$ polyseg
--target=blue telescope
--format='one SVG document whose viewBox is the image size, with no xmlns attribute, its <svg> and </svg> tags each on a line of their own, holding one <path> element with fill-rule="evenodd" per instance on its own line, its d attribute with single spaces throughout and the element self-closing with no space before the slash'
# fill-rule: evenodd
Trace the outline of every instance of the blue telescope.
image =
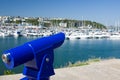
<svg viewBox="0 0 120 80">
<path fill-rule="evenodd" d="M 54 55 L 54 49 L 60 47 L 63 43 L 65 39 L 65 37 L 64 33 L 60 33 L 50 36 L 37 39 L 30 42 L 28 42 L 22 45 L 11 49 L 6 51 L 2 54 L 2 59 L 5 64 L 5 66 L 9 69 L 13 69 L 13 68 L 22 64 L 24 64 L 24 66 L 23 75 L 27 76 L 21 79 L 22 80 L 49 80 L 51 76 L 55 74 L 54 71 L 53 67 Z"/>
</svg>

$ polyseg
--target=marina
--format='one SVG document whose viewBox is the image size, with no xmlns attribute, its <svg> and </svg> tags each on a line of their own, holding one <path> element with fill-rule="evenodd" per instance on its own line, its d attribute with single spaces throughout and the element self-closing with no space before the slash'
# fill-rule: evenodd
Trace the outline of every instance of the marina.
<svg viewBox="0 0 120 80">
<path fill-rule="evenodd" d="M 105 26 L 95 22 L 87 21 L 86 20 L 86 24 L 88 22 L 92 23 L 91 25 L 87 24 L 88 25 L 85 25 L 85 21 L 78 21 L 80 20 L 73 21 L 75 20 L 56 19 L 51 19 L 39 21 L 38 25 L 31 25 L 32 21 L 31 23 L 27 22 L 24 21 L 27 20 L 35 20 L 38 18 L 28 18 L 30 19 L 24 18 L 19 18 L 14 22 L 10 23 L 10 22 L 8 23 L 4 22 L 5 19 L 3 19 L 0 25 L 0 57 L 4 51 L 23 44 L 26 42 L 33 40 L 37 38 L 47 37 L 48 36 L 59 33 L 59 32 L 63 32 L 65 35 L 66 40 L 65 40 L 63 45 L 59 48 L 55 50 L 54 51 L 54 68 L 62 68 L 68 66 L 70 62 L 71 63 L 73 64 L 78 61 L 86 61 L 90 59 L 98 58 L 102 59 L 115 58 L 120 58 L 120 49 L 119 51 L 120 43 L 120 29 L 118 25 L 118 27 L 114 26 L 107 28 Z M 8 69 L 6 69 L 2 61 L 3 60 L 0 60 L 0 64 L 1 68 L 0 71 L 0 75 L 4 75 L 7 70 L 8 72 Z M 17 73 L 21 73 L 23 69 L 23 65 L 18 67 L 17 67 L 10 72 Z M 16 22 L 22 20 L 21 21 L 23 22 L 21 24 L 17 24 Z M 7 21 L 10 20 L 8 16 L 7 19 Z M 42 23 L 46 24 L 48 25 L 41 25 Z M 13 21 L 17 18 L 13 18 L 12 22 Z M 92 25 L 95 24 L 96 26 Z M 99 26 L 99 28 L 96 27 Z"/>
<path fill-rule="evenodd" d="M 120 39 L 120 32 L 119 30 L 115 31 L 117 30 L 107 29 L 102 29 L 104 30 L 98 29 L 94 29 L 90 28 L 92 29 L 75 28 L 59 28 L 53 27 L 47 28 L 45 27 L 41 28 L 37 26 L 25 26 L 15 27 L 17 28 L 13 27 L 9 26 L 11 27 L 6 26 L 8 27 L 0 27 L 0 37 L 14 37 L 16 38 L 21 36 L 28 37 L 32 36 L 33 38 L 33 36 L 36 37 L 40 37 L 49 36 L 53 34 L 55 34 L 59 32 L 61 32 L 65 33 L 66 37 L 66 39 L 70 39 L 68 40 L 75 39 Z"/>
<path fill-rule="evenodd" d="M 14 80 L 23 79 L 32 80 L 30 79 L 43 80 L 57 80 L 61 79 L 66 80 L 113 80 L 120 80 L 120 34 L 120 10 L 119 12 L 120 4 L 120 0 L 114 1 L 116 0 L 92 0 L 94 1 L 86 0 L 76 0 L 78 1 L 72 0 L 35 0 L 37 1 L 31 0 L 1 0 L 0 3 L 1 3 L 0 8 L 1 6 L 0 13 L 0 80 L 10 80 L 8 79 Z"/>
</svg>

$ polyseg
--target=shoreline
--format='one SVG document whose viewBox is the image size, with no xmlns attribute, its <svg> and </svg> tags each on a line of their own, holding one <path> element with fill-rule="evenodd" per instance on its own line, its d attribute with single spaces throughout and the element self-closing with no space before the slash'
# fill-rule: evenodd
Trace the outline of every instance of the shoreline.
<svg viewBox="0 0 120 80">
<path fill-rule="evenodd" d="M 83 66 L 71 67 L 56 69 L 55 70 L 55 75 L 51 77 L 51 79 L 49 80 L 120 80 L 120 76 L 119 78 L 120 72 L 120 59 L 110 59 L 106 60 L 100 60 L 102 61 L 92 63 L 88 65 Z M 18 80 L 24 76 L 21 74 L 15 74 L 13 75 L 8 75 L 0 76 L 0 80 Z"/>
</svg>

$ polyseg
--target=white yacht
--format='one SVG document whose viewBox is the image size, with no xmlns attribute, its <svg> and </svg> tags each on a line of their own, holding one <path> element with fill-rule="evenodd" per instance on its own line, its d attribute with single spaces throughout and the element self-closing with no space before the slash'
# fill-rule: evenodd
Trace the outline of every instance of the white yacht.
<svg viewBox="0 0 120 80">
<path fill-rule="evenodd" d="M 0 37 L 4 37 L 6 35 L 2 32 L 0 32 Z"/>
<path fill-rule="evenodd" d="M 115 32 L 111 34 L 110 39 L 120 39 L 120 33 L 116 32 Z"/>
</svg>

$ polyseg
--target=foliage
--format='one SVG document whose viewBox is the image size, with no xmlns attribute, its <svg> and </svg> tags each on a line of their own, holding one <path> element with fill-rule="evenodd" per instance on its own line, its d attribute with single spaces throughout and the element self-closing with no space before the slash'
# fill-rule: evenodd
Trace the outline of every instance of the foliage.
<svg viewBox="0 0 120 80">
<path fill-rule="evenodd" d="M 106 29 L 106 26 L 102 25 L 104 24 L 99 23 L 86 20 L 81 20 L 83 21 L 77 20 L 73 20 L 66 19 L 62 20 L 50 20 L 51 24 L 54 26 L 59 26 L 59 23 L 63 22 L 61 23 L 67 23 L 67 27 L 79 27 L 78 24 L 81 24 L 81 26 L 92 26 L 92 28 L 102 29 Z"/>
<path fill-rule="evenodd" d="M 4 75 L 8 75 L 15 74 L 13 71 L 9 70 L 5 70 L 4 73 Z"/>
<path fill-rule="evenodd" d="M 99 58 L 91 58 L 93 59 L 89 59 L 88 62 L 90 63 L 94 62 L 98 62 L 102 60 Z"/>
<path fill-rule="evenodd" d="M 16 20 L 15 23 L 17 24 L 21 24 L 23 22 L 20 20 Z"/>
<path fill-rule="evenodd" d="M 51 25 L 50 23 L 44 23 L 43 26 L 48 27 L 52 26 Z"/>
<path fill-rule="evenodd" d="M 38 19 L 26 19 L 25 22 L 27 23 L 31 23 L 33 25 L 39 25 Z"/>
<path fill-rule="evenodd" d="M 68 67 L 73 67 L 80 66 L 89 65 L 89 64 L 94 62 L 98 62 L 102 59 L 98 58 L 92 58 L 94 59 L 90 59 L 87 61 L 82 61 L 84 62 L 78 61 L 74 63 L 69 62 L 68 65 Z"/>
<path fill-rule="evenodd" d="M 89 63 L 87 62 L 82 62 L 78 61 L 73 64 L 70 62 L 68 63 L 68 67 L 73 67 L 80 66 L 89 65 Z"/>
<path fill-rule="evenodd" d="M 38 26 L 41 22 L 43 26 L 48 27 L 52 26 L 56 26 L 56 27 L 60 25 L 60 23 L 66 23 L 67 24 L 66 27 L 69 28 L 69 27 L 72 28 L 70 27 L 76 28 L 81 26 L 85 26 L 85 28 L 90 27 L 88 26 L 92 26 L 92 28 L 103 29 L 107 29 L 105 28 L 107 27 L 102 24 L 94 21 L 94 22 L 87 20 L 80 20 L 66 19 L 57 19 L 45 20 L 40 22 L 39 19 L 40 18 L 27 18 L 29 19 L 25 19 L 23 22 L 22 19 L 16 20 L 17 21 L 9 20 L 8 19 L 7 23 L 11 23 L 22 24 L 20 23 L 24 22 L 37 26 Z M 19 19 L 19 16 L 18 17 Z"/>
</svg>

